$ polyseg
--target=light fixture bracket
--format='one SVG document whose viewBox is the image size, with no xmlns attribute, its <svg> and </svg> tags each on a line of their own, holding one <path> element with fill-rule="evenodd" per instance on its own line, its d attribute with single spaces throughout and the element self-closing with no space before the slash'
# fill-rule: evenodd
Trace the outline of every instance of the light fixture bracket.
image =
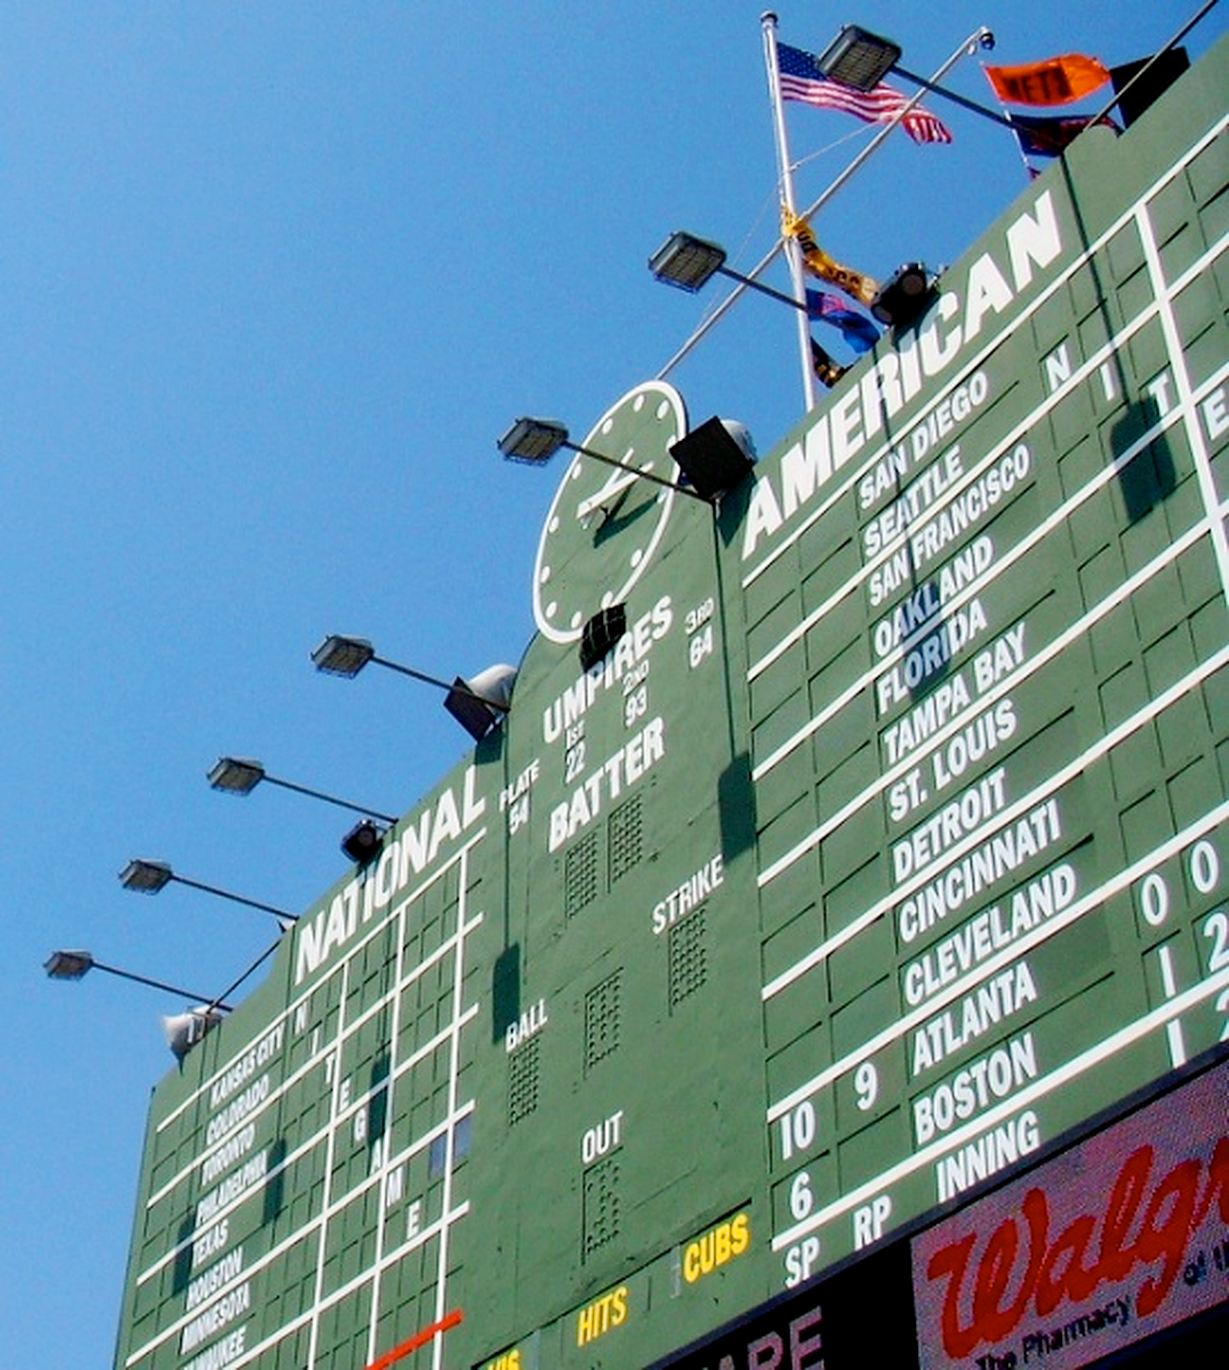
<svg viewBox="0 0 1229 1370">
<path fill-rule="evenodd" d="M 714 416 L 671 445 L 669 452 L 697 495 L 711 503 L 740 483 L 753 467 L 752 457 L 733 435 L 727 422 Z M 746 435 L 746 444 L 750 447 L 750 437 Z"/>
<path fill-rule="evenodd" d="M 870 305 L 871 312 L 877 320 L 898 332 L 916 321 L 929 307 L 937 295 L 935 278 L 921 262 L 910 262 L 899 267 L 883 285 Z"/>
<path fill-rule="evenodd" d="M 627 627 L 626 604 L 616 603 L 601 609 L 584 624 L 579 652 L 581 670 L 588 671 L 602 661 L 626 633 Z"/>
<path fill-rule="evenodd" d="M 342 852 L 358 865 L 364 866 L 370 863 L 378 853 L 389 829 L 369 818 L 365 818 L 353 827 L 343 838 L 340 845 Z"/>
</svg>

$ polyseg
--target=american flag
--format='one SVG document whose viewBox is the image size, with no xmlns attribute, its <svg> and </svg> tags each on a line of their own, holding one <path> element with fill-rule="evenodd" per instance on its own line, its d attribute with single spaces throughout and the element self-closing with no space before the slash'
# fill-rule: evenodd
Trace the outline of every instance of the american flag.
<svg viewBox="0 0 1229 1370">
<path fill-rule="evenodd" d="M 882 83 L 866 94 L 825 77 L 810 53 L 784 44 L 777 44 L 781 95 L 783 99 L 799 101 L 821 108 L 836 109 L 856 116 L 867 122 L 889 122 L 908 102 L 906 96 Z M 915 143 L 952 142 L 952 133 L 939 119 L 918 105 L 902 119 L 902 126 Z"/>
</svg>

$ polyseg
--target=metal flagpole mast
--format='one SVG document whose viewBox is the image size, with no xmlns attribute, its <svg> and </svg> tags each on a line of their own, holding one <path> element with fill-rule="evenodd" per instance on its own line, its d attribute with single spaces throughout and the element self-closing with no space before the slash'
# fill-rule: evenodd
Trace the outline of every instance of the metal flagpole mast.
<svg viewBox="0 0 1229 1370">
<path fill-rule="evenodd" d="M 1001 101 L 997 101 L 1004 117 L 1004 121 L 1013 131 L 1013 141 L 1020 156 L 1027 177 L 1032 178 L 1033 172 L 1028 157 L 1011 121 L 1011 111 L 1004 106 Z M 982 61 L 979 65 L 992 89 L 994 89 L 993 83 L 989 78 L 986 62 Z"/>
<path fill-rule="evenodd" d="M 787 140 L 784 110 L 781 96 L 776 36 L 777 15 L 767 10 L 761 16 L 766 71 L 772 108 L 782 201 L 791 215 L 796 214 L 792 169 Z M 816 404 L 815 375 L 811 353 L 811 340 L 808 315 L 805 308 L 799 311 L 797 319 L 805 404 L 808 411 Z M 805 305 L 806 295 L 805 274 L 800 247 L 792 238 L 786 247 L 796 299 Z"/>
<path fill-rule="evenodd" d="M 850 178 L 877 150 L 883 142 L 923 97 L 924 91 L 920 88 L 876 134 L 862 150 L 800 217 L 809 220 Z M 677 366 L 728 311 L 749 287 L 740 281 L 693 332 L 658 372 L 655 379 L 662 380 Z M 939 82 L 962 56 L 975 52 L 988 30 L 980 27 L 960 46 L 934 74 L 932 82 Z M 744 274 L 755 281 L 771 263 L 783 246 L 783 240 L 779 237 L 774 245 L 755 267 Z"/>
</svg>

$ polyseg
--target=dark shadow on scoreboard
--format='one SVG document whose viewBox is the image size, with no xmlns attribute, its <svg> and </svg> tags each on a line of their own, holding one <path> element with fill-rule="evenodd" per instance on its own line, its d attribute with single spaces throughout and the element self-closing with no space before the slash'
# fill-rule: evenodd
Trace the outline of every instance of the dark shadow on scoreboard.
<svg viewBox="0 0 1229 1370">
<path fill-rule="evenodd" d="M 388 1127 L 389 1077 L 392 1069 L 388 1051 L 381 1051 L 374 1060 L 370 1069 L 367 1144 L 370 1153 L 381 1145 Z"/>
<path fill-rule="evenodd" d="M 1128 520 L 1132 523 L 1138 522 L 1176 490 L 1177 480 L 1174 459 L 1165 433 L 1159 429 L 1162 416 L 1158 401 L 1152 396 L 1144 396 L 1132 402 L 1124 416 L 1115 423 L 1111 432 L 1111 449 L 1115 459 L 1121 459 L 1138 446 L 1138 450 L 1119 471 L 1118 478 Z M 1140 446 L 1142 440 L 1154 429 L 1158 430 L 1151 440 Z"/>
<path fill-rule="evenodd" d="M 279 1137 L 273 1143 L 268 1152 L 268 1178 L 265 1184 L 263 1198 L 261 1224 L 267 1224 L 276 1219 L 283 1209 L 285 1202 L 285 1184 L 286 1168 L 284 1164 L 288 1149 L 284 1138 Z"/>
<path fill-rule="evenodd" d="M 519 943 L 512 943 L 500 953 L 493 968 L 491 996 L 492 1012 L 492 1041 L 497 1043 L 504 1039 L 507 1029 L 519 1021 L 521 1010 L 521 976 Z"/>
<path fill-rule="evenodd" d="M 736 755 L 718 777 L 718 807 L 723 859 L 727 864 L 735 857 L 752 848 L 755 844 L 757 824 L 754 786 L 752 781 L 750 757 L 746 752 Z"/>
<path fill-rule="evenodd" d="M 191 1277 L 193 1252 L 192 1238 L 196 1223 L 195 1207 L 193 1207 L 181 1222 L 177 1234 L 176 1253 L 172 1273 L 171 1292 L 176 1295 L 185 1293 Z"/>
<path fill-rule="evenodd" d="M 1157 434 L 1128 460 L 1117 474 L 1129 523 L 1137 523 L 1177 488 L 1176 470 L 1168 439 L 1160 428 L 1161 410 L 1155 395 L 1143 395 L 1130 402 L 1124 415 L 1114 423 L 1110 435 L 1110 451 L 1116 460 L 1124 457 L 1154 428 Z M 1115 296 L 1113 279 L 1106 279 L 1092 248 L 1095 235 L 1087 227 L 1080 188 L 1073 179 L 1072 166 L 1065 156 L 1058 161 L 1076 220 L 1081 250 L 1086 254 L 1089 272 L 1107 337 L 1113 338 L 1116 324 L 1109 303 Z M 1163 67 L 1157 67 L 1155 91 L 1141 86 L 1141 112 L 1164 88 L 1162 81 L 1174 79 L 1174 75 L 1162 76 Z M 1115 350 L 1111 360 L 1122 394 L 1128 394 L 1132 386 L 1120 356 Z"/>
<path fill-rule="evenodd" d="M 905 650 L 900 669 L 904 670 L 908 695 L 912 704 L 916 704 L 938 688 L 952 673 L 952 660 L 962 649 L 967 620 L 967 616 L 958 612 L 946 615 L 939 613 L 923 637 L 912 647 Z M 936 580 L 916 585 L 906 603 L 923 605 L 923 612 L 929 612 L 929 605 L 942 603 L 941 588 Z M 915 684 L 911 678 L 914 662 L 921 677 Z"/>
<path fill-rule="evenodd" d="M 725 493 L 715 507 L 714 528 L 722 546 L 729 547 L 743 536 L 745 519 L 755 487 L 754 477 L 743 480 L 733 489 Z"/>
</svg>

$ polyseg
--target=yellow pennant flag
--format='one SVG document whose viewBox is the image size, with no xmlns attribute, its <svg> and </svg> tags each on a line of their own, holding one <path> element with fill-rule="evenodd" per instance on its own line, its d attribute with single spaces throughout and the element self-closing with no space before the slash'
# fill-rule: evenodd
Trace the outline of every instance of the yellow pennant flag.
<svg viewBox="0 0 1229 1370">
<path fill-rule="evenodd" d="M 806 220 L 793 214 L 782 206 L 782 234 L 797 240 L 801 248 L 805 265 L 810 273 L 840 289 L 862 304 L 869 305 L 878 293 L 878 283 L 871 277 L 838 263 L 820 248 Z"/>
<path fill-rule="evenodd" d="M 847 368 L 838 363 L 812 338 L 810 344 L 813 371 L 816 376 L 826 387 L 831 388 L 843 377 Z"/>
</svg>

